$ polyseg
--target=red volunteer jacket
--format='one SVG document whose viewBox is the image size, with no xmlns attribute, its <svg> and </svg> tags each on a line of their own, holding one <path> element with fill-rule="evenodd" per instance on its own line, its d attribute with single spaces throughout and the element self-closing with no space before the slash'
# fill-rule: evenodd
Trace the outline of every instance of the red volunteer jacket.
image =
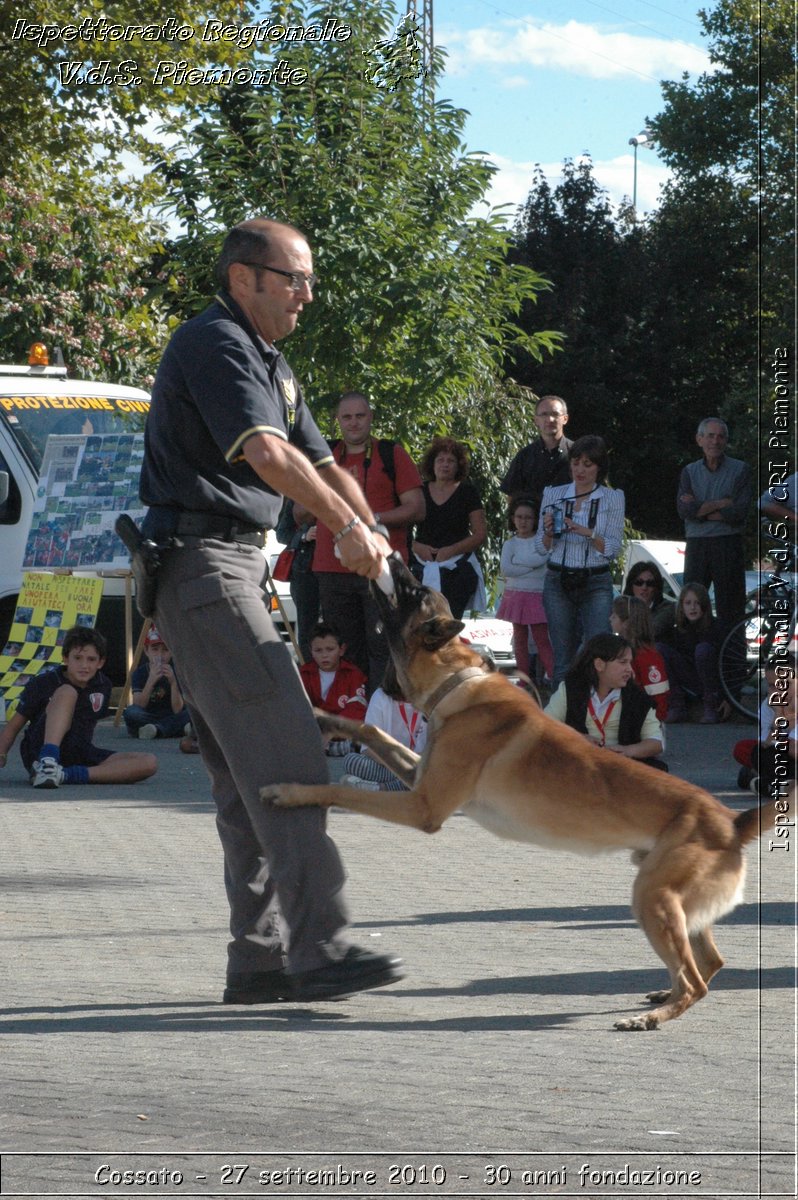
<svg viewBox="0 0 798 1200">
<path fill-rule="evenodd" d="M 307 693 L 313 705 L 327 712 L 355 720 L 364 719 L 367 704 L 366 697 L 366 676 L 355 666 L 342 658 L 326 698 L 322 700 L 319 666 L 312 660 L 300 666 L 300 674 Z"/>
<path fill-rule="evenodd" d="M 635 653 L 632 662 L 634 680 L 654 700 L 656 707 L 656 716 L 660 722 L 664 722 L 668 709 L 668 694 L 670 690 L 666 667 L 663 658 L 653 646 L 643 647 Z"/>
</svg>

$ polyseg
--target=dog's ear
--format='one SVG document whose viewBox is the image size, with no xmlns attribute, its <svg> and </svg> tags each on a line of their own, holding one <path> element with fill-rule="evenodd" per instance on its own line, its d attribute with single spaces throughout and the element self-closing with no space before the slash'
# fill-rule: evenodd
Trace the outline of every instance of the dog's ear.
<svg viewBox="0 0 798 1200">
<path fill-rule="evenodd" d="M 450 617 L 436 616 L 423 623 L 418 629 L 424 648 L 431 651 L 439 648 L 453 639 L 465 628 L 464 623 Z"/>
</svg>

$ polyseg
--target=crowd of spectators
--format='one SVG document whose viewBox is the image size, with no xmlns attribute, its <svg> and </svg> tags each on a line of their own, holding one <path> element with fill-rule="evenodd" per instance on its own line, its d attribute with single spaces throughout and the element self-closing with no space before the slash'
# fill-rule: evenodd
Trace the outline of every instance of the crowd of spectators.
<svg viewBox="0 0 798 1200">
<path fill-rule="evenodd" d="M 499 617 L 513 624 L 513 650 L 521 680 L 534 681 L 549 700 L 549 711 L 600 741 L 601 713 L 619 709 L 609 726 L 611 747 L 643 746 L 632 754 L 662 768 L 663 726 L 687 720 L 698 704 L 702 724 L 727 720 L 732 710 L 721 694 L 717 657 L 722 641 L 742 619 L 745 607 L 745 567 L 742 531 L 753 497 L 751 468 L 726 454 L 730 431 L 720 418 L 704 418 L 695 433 L 701 456 L 684 467 L 675 490 L 676 511 L 685 523 L 685 582 L 677 601 L 666 596 L 662 572 L 653 560 L 637 561 L 627 573 L 619 597 L 612 582 L 624 544 L 625 494 L 609 482 L 609 452 L 603 438 L 592 433 L 570 441 L 564 434 L 569 418 L 566 400 L 548 394 L 537 402 L 534 420 L 537 436 L 519 449 L 499 485 L 508 499 L 506 539 L 501 549 Z M 486 607 L 486 590 L 479 554 L 489 531 L 482 496 L 470 477 L 468 448 L 452 437 L 435 436 L 416 468 L 398 443 L 371 435 L 373 415 L 367 396 L 351 391 L 343 396 L 336 411 L 342 437 L 330 445 L 337 462 L 356 478 L 392 543 L 418 579 L 444 593 L 456 618 Z M 297 606 L 301 653 L 310 658 L 307 633 L 322 618 L 347 647 L 347 657 L 366 679 L 366 697 L 377 699 L 370 711 L 404 727 L 406 702 L 382 685 L 388 658 L 365 582 L 337 569 L 330 537 L 312 514 L 288 503 L 286 517 L 305 553 L 295 569 L 306 577 L 291 584 Z M 371 786 L 383 784 L 375 765 L 350 756 L 348 770 Z M 795 527 L 789 491 L 774 516 Z M 625 713 L 622 724 L 627 743 L 618 740 L 619 718 Z M 707 588 L 714 588 L 714 612 Z"/>
<path fill-rule="evenodd" d="M 311 246 L 297 228 L 258 216 L 228 231 L 216 266 L 220 290 L 210 306 L 175 330 L 155 375 L 140 481 L 144 537 L 170 549 L 162 557 L 151 611 L 157 625 L 127 718 L 129 732 L 145 740 L 185 733 L 187 713 L 211 781 L 223 851 L 230 926 L 223 1003 L 240 1005 L 327 1000 L 390 984 L 403 977 L 400 958 L 351 944 L 344 868 L 321 806 L 283 807 L 262 803 L 263 790 L 286 782 L 321 786 L 329 776 L 310 705 L 263 601 L 263 544 L 288 496 L 297 561 L 315 578 L 296 590 L 302 641 L 311 654 L 301 676 L 316 706 L 360 720 L 368 706 L 411 747 L 424 737 L 422 720 L 385 674 L 389 655 L 370 590 L 390 547 L 422 580 L 444 592 L 456 616 L 486 604 L 479 552 L 488 534 L 484 500 L 470 478 L 467 448 L 451 437 L 435 437 L 418 467 L 399 443 L 372 435 L 373 412 L 365 394 L 347 391 L 336 407 L 341 438 L 326 444 L 278 343 L 293 332 L 316 284 Z M 678 484 L 677 509 L 686 524 L 686 576 L 674 619 L 666 612 L 652 564 L 631 583 L 633 601 L 614 612 L 623 635 L 612 631 L 613 571 L 623 548 L 626 497 L 608 481 L 608 448 L 597 433 L 567 440 L 568 407 L 560 397 L 543 396 L 535 413 L 538 437 L 519 450 L 500 486 L 513 503 L 512 544 L 505 559 L 506 607 L 520 644 L 531 635 L 549 685 L 549 711 L 602 749 L 664 770 L 665 733 L 655 708 L 665 694 L 651 671 L 672 670 L 665 724 L 687 714 L 686 696 L 698 690 L 705 722 L 724 716 L 717 688 L 717 642 L 743 618 L 745 591 L 742 528 L 752 497 L 750 468 L 727 455 L 728 430 L 720 418 L 706 418 L 697 430 L 700 459 L 685 466 Z M 143 781 L 158 769 L 154 754 L 106 751 L 92 742 L 97 722 L 109 708 L 110 682 L 103 672 L 107 646 L 99 631 L 77 627 L 63 641 L 63 666 L 28 683 L 0 738 L 0 767 L 19 734 L 21 756 L 34 787 Z M 780 712 L 741 765 L 764 776 L 770 756 L 796 712 L 794 670 Z M 346 754 L 347 772 L 366 786 L 379 782 L 352 740 L 329 751 Z M 776 524 L 788 525 L 791 495 L 777 497 Z M 706 589 L 714 585 L 717 616 L 712 616 Z"/>
</svg>

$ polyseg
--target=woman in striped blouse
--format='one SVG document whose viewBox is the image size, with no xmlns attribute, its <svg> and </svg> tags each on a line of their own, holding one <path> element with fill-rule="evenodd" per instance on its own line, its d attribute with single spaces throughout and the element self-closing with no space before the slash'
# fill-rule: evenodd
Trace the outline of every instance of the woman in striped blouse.
<svg viewBox="0 0 798 1200">
<path fill-rule="evenodd" d="M 605 486 L 608 466 L 608 453 L 603 439 L 595 434 L 576 439 L 569 451 L 572 480 L 570 484 L 546 488 L 543 493 L 536 544 L 540 552 L 550 552 L 543 595 L 554 659 L 554 687 L 562 681 L 580 645 L 599 633 L 609 633 L 613 593 L 609 566 L 621 550 L 625 511 L 625 498 L 622 491 Z"/>
</svg>

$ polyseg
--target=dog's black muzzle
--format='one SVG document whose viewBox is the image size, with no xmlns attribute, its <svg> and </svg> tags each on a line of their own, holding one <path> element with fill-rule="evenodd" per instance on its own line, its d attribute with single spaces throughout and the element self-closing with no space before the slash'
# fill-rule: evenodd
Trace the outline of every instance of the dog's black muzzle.
<svg viewBox="0 0 798 1200">
<path fill-rule="evenodd" d="M 390 637 L 391 633 L 401 633 L 408 619 L 420 609 L 425 596 L 429 593 L 429 589 L 418 583 L 398 553 L 394 552 L 387 559 L 394 587 L 394 595 L 388 596 L 372 581 L 371 591 L 377 605 L 385 632 Z"/>
</svg>

